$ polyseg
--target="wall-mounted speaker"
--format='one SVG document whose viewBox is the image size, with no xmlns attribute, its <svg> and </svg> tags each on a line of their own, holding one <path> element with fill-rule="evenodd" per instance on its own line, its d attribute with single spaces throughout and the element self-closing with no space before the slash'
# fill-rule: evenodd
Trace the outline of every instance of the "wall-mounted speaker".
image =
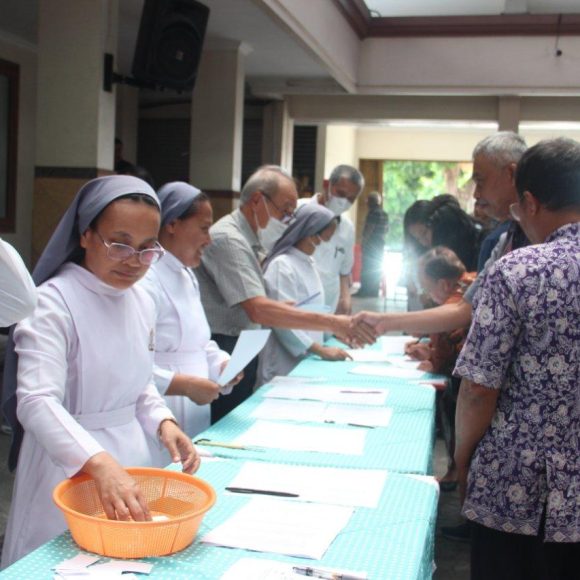
<svg viewBox="0 0 580 580">
<path fill-rule="evenodd" d="M 178 90 L 192 90 L 195 84 L 209 13 L 208 7 L 194 0 L 145 0 L 133 62 L 132 75 L 138 82 L 151 83 Z"/>
</svg>

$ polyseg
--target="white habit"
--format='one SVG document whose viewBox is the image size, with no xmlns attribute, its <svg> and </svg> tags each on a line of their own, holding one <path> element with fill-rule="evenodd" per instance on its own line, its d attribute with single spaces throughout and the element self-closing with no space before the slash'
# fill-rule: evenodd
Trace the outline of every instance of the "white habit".
<svg viewBox="0 0 580 580">
<path fill-rule="evenodd" d="M 17 398 L 19 419 L 25 430 L 19 461 L 3 553 L 2 566 L 7 566 L 65 530 L 65 520 L 52 500 L 52 492 L 57 483 L 78 473 L 89 458 L 102 451 L 108 451 L 122 466 L 152 466 L 157 447 L 157 431 L 161 420 L 172 416 L 152 381 L 154 345 L 154 305 L 143 289 L 134 286 L 126 290 L 118 290 L 105 284 L 87 270 L 69 262 L 52 278 L 40 286 L 38 306 L 33 315 L 20 323 L 14 333 L 16 351 L 19 356 Z"/>
<path fill-rule="evenodd" d="M 340 276 L 349 276 L 353 270 L 354 260 L 355 230 L 352 222 L 344 212 L 341 216 L 335 232 L 330 241 L 319 244 L 313 256 L 325 293 L 325 303 L 330 309 L 333 314 L 336 310 L 340 296 Z M 318 193 L 311 197 L 299 200 L 299 206 L 305 203 L 318 203 Z"/>
<path fill-rule="evenodd" d="M 155 367 L 154 372 L 155 382 L 161 394 L 165 394 L 175 373 L 191 375 L 216 381 L 220 375 L 222 363 L 230 358 L 228 353 L 219 349 L 216 343 L 210 339 L 211 333 L 201 302 L 198 283 L 193 272 L 168 251 L 164 257 L 150 268 L 144 280 L 140 282 L 154 299 L 157 310 Z M 166 396 L 165 401 L 173 412 L 184 432 L 193 437 L 210 426 L 210 405 L 198 405 L 185 396 Z"/>
<path fill-rule="evenodd" d="M 312 257 L 295 248 L 290 248 L 287 253 L 277 256 L 269 265 L 264 275 L 267 296 L 272 299 L 282 301 L 289 300 L 300 302 L 315 294 L 320 293 L 316 298 L 308 301 L 308 305 L 324 306 L 324 290 Z M 309 331 L 280 329 L 274 328 L 272 333 L 266 345 L 260 354 L 256 386 L 260 386 L 268 382 L 276 375 L 286 375 L 300 362 L 314 342 L 323 344 L 323 331 Z"/>
</svg>

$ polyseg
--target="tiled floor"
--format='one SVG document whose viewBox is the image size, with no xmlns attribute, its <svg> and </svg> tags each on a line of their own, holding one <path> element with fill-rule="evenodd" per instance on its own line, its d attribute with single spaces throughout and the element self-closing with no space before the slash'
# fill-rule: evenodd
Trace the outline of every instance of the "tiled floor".
<svg viewBox="0 0 580 580">
<path fill-rule="evenodd" d="M 433 577 L 437 580 L 467 580 L 469 576 L 469 545 L 455 542 L 444 539 L 437 533 L 435 551 L 435 557 L 437 569 Z M 14 477 L 7 471 L 6 462 L 10 438 L 4 434 L 0 434 L 0 543 L 2 539 L 8 514 Z M 459 523 L 459 504 L 457 492 L 441 493 L 437 527 Z M 400 300 L 396 302 L 391 300 L 385 301 L 381 298 L 370 298 L 358 299 L 354 298 L 353 303 L 353 310 L 357 311 L 365 309 L 379 311 L 404 310 L 405 304 Z M 437 439 L 434 455 L 434 469 L 435 475 L 442 475 L 446 470 L 447 461 L 445 448 L 442 440 Z"/>
</svg>

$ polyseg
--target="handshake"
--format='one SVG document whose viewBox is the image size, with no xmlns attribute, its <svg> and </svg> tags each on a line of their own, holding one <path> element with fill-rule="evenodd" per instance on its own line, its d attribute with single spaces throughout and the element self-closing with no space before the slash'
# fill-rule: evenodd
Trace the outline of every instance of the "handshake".
<svg viewBox="0 0 580 580">
<path fill-rule="evenodd" d="M 372 344 L 376 342 L 377 337 L 389 330 L 388 318 L 388 314 L 363 311 L 353 316 L 339 315 L 332 316 L 334 318 L 332 332 L 341 340 L 353 348 L 358 348 L 368 344 Z"/>
</svg>

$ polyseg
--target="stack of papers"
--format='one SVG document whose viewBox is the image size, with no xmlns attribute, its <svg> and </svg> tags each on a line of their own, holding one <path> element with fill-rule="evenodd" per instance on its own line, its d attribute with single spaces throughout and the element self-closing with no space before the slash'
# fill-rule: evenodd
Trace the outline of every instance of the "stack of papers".
<svg viewBox="0 0 580 580">
<path fill-rule="evenodd" d="M 87 554 L 79 553 L 78 555 L 62 562 L 55 567 L 55 580 L 71 580 L 75 579 L 98 580 L 109 580 L 112 578 L 118 578 L 124 580 L 137 579 L 134 573 L 149 574 L 154 566 L 149 563 L 126 560 L 115 560 L 113 559 L 103 563 L 97 563 L 102 559 L 98 556 L 94 556 Z"/>
<path fill-rule="evenodd" d="M 365 441 L 367 430 L 342 429 L 331 427 L 314 427 L 257 420 L 246 432 L 234 439 L 233 443 L 248 447 L 262 447 L 298 451 L 305 451 L 354 455 L 362 455 L 364 451 Z"/>
<path fill-rule="evenodd" d="M 330 545 L 337 535 L 348 523 L 353 512 L 352 508 L 346 507 L 294 502 L 276 499 L 253 497 L 250 501 L 224 523 L 206 534 L 201 541 L 207 544 L 282 554 L 292 556 L 316 559 L 322 558 Z"/>
<path fill-rule="evenodd" d="M 252 416 L 257 419 L 286 420 L 305 422 L 318 422 L 337 423 L 371 427 L 384 427 L 388 426 L 393 412 L 391 408 L 354 405 L 344 405 L 319 401 L 296 401 L 284 399 L 265 398 L 256 409 L 252 412 Z"/>
<path fill-rule="evenodd" d="M 415 337 L 409 336 L 381 336 L 377 341 L 381 352 L 385 355 L 403 355 L 405 346 L 408 342 L 415 342 L 419 339 Z"/>
<path fill-rule="evenodd" d="M 347 506 L 373 508 L 377 508 L 389 472 L 384 470 L 354 469 L 274 464 L 263 462 L 245 462 L 240 470 L 227 487 L 249 490 L 275 492 L 293 494 L 297 496 L 295 501 L 304 501 Z"/>
<path fill-rule="evenodd" d="M 385 404 L 388 394 L 388 390 L 383 388 L 367 387 L 357 387 L 334 385 L 323 386 L 313 385 L 307 385 L 291 386 L 282 384 L 274 386 L 264 393 L 264 398 L 275 398 L 301 400 L 315 400 L 346 404 L 371 405 L 377 405 L 381 406 Z"/>
</svg>

